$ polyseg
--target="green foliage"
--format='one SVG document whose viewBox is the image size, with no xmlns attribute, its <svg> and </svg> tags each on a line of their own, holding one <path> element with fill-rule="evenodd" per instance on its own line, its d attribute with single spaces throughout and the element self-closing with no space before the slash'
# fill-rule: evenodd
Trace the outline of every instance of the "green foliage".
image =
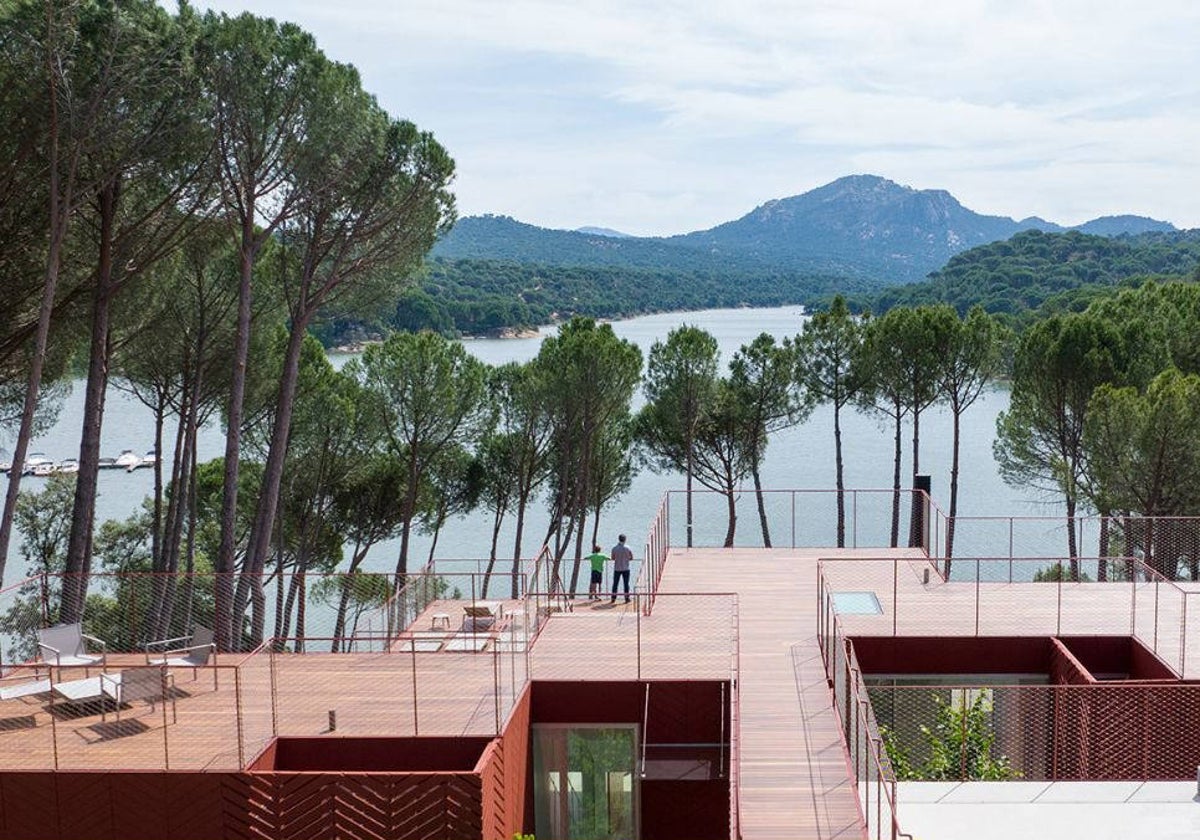
<svg viewBox="0 0 1200 840">
<path fill-rule="evenodd" d="M 1076 232 L 1056 233 L 1025 231 L 1007 240 L 983 245 L 952 257 L 944 268 L 932 274 L 927 281 L 888 289 L 873 299 L 872 307 L 882 312 L 893 307 L 945 302 L 964 314 L 976 304 L 988 312 L 1008 317 L 1019 327 L 1030 323 L 1036 310 L 1045 303 L 1060 312 L 1082 310 L 1090 300 L 1113 292 L 1126 283 L 1140 283 L 1144 277 L 1184 277 L 1200 268 L 1200 232 L 1156 232 L 1110 238 Z"/>
<path fill-rule="evenodd" d="M 413 286 L 369 318 L 348 318 L 320 325 L 318 334 L 327 347 L 394 330 L 418 331 L 426 329 L 451 335 L 493 335 L 512 330 L 526 329 L 579 315 L 595 318 L 620 318 L 652 312 L 696 310 L 710 308 L 812 304 L 839 287 L 836 281 L 805 275 L 790 275 L 773 270 L 745 274 L 675 270 L 667 266 L 629 267 L 586 266 L 479 259 L 453 259 L 437 257 L 429 260 Z M 854 281 L 841 281 L 841 287 L 856 288 Z"/>
<path fill-rule="evenodd" d="M 894 730 L 881 726 L 880 732 L 897 781 L 1001 781 L 1021 778 L 1021 773 L 1014 769 L 1006 756 L 992 756 L 996 733 L 990 722 L 992 703 L 982 691 L 968 702 L 968 691 L 960 690 L 961 701 L 947 702 L 937 695 L 933 696 L 935 707 L 933 726 L 922 724 L 919 728 L 927 756 L 920 764 L 913 761 L 910 748 L 901 743 Z"/>
<path fill-rule="evenodd" d="M 1082 572 L 1074 576 L 1070 569 L 1061 563 L 1055 563 L 1045 568 L 1036 570 L 1033 577 L 1033 582 L 1087 582 L 1091 580 L 1090 576 Z"/>
<path fill-rule="evenodd" d="M 1090 494 L 1102 511 L 1132 511 L 1147 516 L 1193 516 L 1200 508 L 1200 377 L 1170 368 L 1158 375 L 1143 393 L 1132 387 L 1118 388 L 1106 383 L 1097 388 L 1091 398 L 1082 441 L 1089 470 Z"/>
</svg>

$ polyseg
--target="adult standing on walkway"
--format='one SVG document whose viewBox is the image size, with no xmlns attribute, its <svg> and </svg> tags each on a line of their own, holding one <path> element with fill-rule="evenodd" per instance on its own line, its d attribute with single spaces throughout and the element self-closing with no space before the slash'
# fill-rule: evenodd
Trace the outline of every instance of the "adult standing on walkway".
<svg viewBox="0 0 1200 840">
<path fill-rule="evenodd" d="M 633 558 L 632 552 L 626 544 L 626 534 L 620 534 L 618 543 L 612 548 L 611 557 L 614 563 L 611 603 L 615 603 L 617 595 L 619 582 L 623 581 L 624 587 L 624 597 L 625 603 L 630 603 L 630 563 Z"/>
</svg>

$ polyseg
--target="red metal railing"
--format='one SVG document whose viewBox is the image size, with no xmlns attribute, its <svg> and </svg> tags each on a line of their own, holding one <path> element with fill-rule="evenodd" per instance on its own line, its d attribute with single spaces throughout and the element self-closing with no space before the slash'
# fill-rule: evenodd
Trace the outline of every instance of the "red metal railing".
<svg viewBox="0 0 1200 840">
<path fill-rule="evenodd" d="M 1069 559 L 1025 558 L 957 559 L 957 572 L 948 582 L 933 573 L 931 560 L 892 558 L 826 559 L 818 565 L 821 592 L 869 592 L 879 601 L 880 615 L 845 616 L 852 625 L 868 635 L 935 635 L 958 636 L 1036 635 L 1132 635 L 1183 678 L 1200 674 L 1200 604 L 1188 604 L 1200 594 L 1168 580 L 1137 558 L 1076 558 L 1074 578 Z M 1101 566 L 1107 568 L 1102 580 L 1097 580 Z"/>
<path fill-rule="evenodd" d="M 905 838 L 912 836 L 901 831 L 897 812 L 896 781 L 867 693 L 860 669 L 833 607 L 832 593 L 823 587 L 820 567 L 818 567 L 818 640 L 831 690 L 834 708 L 838 715 L 844 746 L 854 772 L 858 805 L 865 829 L 865 836 L 874 840 Z"/>
</svg>

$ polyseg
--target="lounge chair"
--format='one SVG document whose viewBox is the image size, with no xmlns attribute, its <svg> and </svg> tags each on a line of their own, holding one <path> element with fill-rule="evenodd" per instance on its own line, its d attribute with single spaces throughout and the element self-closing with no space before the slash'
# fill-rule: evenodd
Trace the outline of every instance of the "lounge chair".
<svg viewBox="0 0 1200 840">
<path fill-rule="evenodd" d="M 503 614 L 503 606 L 493 602 L 480 601 L 464 606 L 464 618 L 461 630 L 466 631 L 481 631 L 491 629 Z"/>
<path fill-rule="evenodd" d="M 0 674 L 0 701 L 33 697 L 48 693 L 52 690 L 50 676 L 42 677 L 40 671 L 42 666 L 35 666 L 31 669 L 23 668 Z"/>
<path fill-rule="evenodd" d="M 124 670 L 115 675 L 104 674 L 100 676 L 102 693 L 115 699 L 116 709 L 116 718 L 119 723 L 122 706 L 138 700 L 149 702 L 152 712 L 157 702 L 165 702 L 170 698 L 172 709 L 172 720 L 177 722 L 177 713 L 171 678 L 164 666 L 144 666 Z M 102 720 L 106 720 L 107 711 L 102 705 Z"/>
<path fill-rule="evenodd" d="M 196 626 L 190 636 L 181 637 L 151 642 L 146 645 L 147 665 L 177 668 L 191 668 L 193 672 L 193 680 L 197 679 L 198 669 L 207 666 L 211 657 L 214 665 L 216 658 L 216 650 L 213 630 L 202 626 Z M 213 668 L 214 688 L 217 687 L 217 669 Z"/>
<path fill-rule="evenodd" d="M 106 662 L 106 644 L 101 640 L 83 633 L 81 623 L 63 624 L 38 630 L 38 646 L 43 662 L 54 667 L 83 666 L 87 669 L 93 666 L 103 666 Z M 86 645 L 89 641 L 100 648 L 99 654 L 91 653 Z"/>
</svg>

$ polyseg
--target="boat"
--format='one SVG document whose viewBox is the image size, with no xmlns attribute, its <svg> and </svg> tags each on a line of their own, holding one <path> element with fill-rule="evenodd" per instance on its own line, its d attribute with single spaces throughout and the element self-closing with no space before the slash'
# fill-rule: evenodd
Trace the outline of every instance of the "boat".
<svg viewBox="0 0 1200 840">
<path fill-rule="evenodd" d="M 30 474 L 43 476 L 51 474 L 53 471 L 54 462 L 47 456 L 43 453 L 39 452 L 29 454 L 26 459 L 23 466 L 23 474 Z M 49 467 L 49 471 L 38 471 L 44 470 Z"/>
<path fill-rule="evenodd" d="M 69 458 L 59 462 L 55 467 L 55 472 L 62 474 L 73 474 L 79 472 L 79 463 L 77 459 Z"/>
<path fill-rule="evenodd" d="M 124 468 L 130 470 L 140 464 L 141 458 L 135 454 L 133 450 L 125 449 L 113 461 L 113 466 L 119 468 Z"/>
<path fill-rule="evenodd" d="M 156 449 L 152 449 L 142 457 L 132 464 L 127 467 L 127 472 L 131 472 L 140 467 L 145 467 L 154 466 L 157 462 L 158 458 Z"/>
<path fill-rule="evenodd" d="M 99 469 L 109 469 L 114 468 L 117 466 L 115 458 L 109 457 L 100 457 L 97 465 Z"/>
<path fill-rule="evenodd" d="M 37 463 L 32 469 L 31 474 L 35 477 L 47 477 L 57 473 L 57 464 L 51 461 L 46 461 Z"/>
</svg>

